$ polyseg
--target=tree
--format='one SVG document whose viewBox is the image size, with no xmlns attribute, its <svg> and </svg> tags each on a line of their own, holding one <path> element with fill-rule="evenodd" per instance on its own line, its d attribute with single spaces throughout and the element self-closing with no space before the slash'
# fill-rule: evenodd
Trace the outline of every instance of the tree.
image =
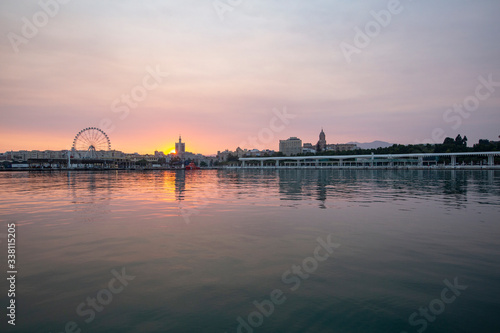
<svg viewBox="0 0 500 333">
<path fill-rule="evenodd" d="M 443 145 L 453 145 L 455 144 L 455 140 L 452 140 L 454 139 L 450 137 L 446 137 L 443 143 Z"/>
<path fill-rule="evenodd" d="M 134 164 L 141 166 L 143 166 L 143 167 L 147 165 L 148 163 L 146 159 L 142 159 L 138 161 Z"/>
</svg>

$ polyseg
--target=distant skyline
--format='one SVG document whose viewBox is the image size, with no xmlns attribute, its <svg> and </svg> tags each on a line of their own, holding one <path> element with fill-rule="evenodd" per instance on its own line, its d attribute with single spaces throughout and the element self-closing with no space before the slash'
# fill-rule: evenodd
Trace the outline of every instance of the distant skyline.
<svg viewBox="0 0 500 333">
<path fill-rule="evenodd" d="M 128 152 L 151 153 L 155 150 L 170 152 L 181 133 L 187 151 L 209 154 L 247 144 L 241 148 L 278 149 L 279 140 L 297 136 L 304 142 L 316 143 L 322 127 L 328 143 L 369 142 L 376 140 L 406 144 L 437 141 L 447 136 L 466 135 L 472 144 L 480 139 L 498 140 L 500 119 L 500 24 L 498 17 L 500 2 L 495 0 L 393 1 L 366 0 L 353 2 L 320 0 L 306 1 L 290 0 L 228 2 L 224 0 L 146 1 L 64 1 L 46 0 L 45 10 L 36 0 L 0 2 L 0 152 L 23 149 L 56 150 L 69 149 L 75 135 L 85 127 L 101 127 L 110 136 L 112 149 Z M 282 122 L 276 112 L 292 115 Z"/>
</svg>

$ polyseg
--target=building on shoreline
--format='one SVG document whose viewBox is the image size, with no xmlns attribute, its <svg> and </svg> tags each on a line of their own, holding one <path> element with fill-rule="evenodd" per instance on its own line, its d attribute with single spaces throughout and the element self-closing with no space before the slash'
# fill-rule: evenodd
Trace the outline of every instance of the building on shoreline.
<svg viewBox="0 0 500 333">
<path fill-rule="evenodd" d="M 223 151 L 218 151 L 216 157 L 219 162 L 226 162 L 230 160 L 235 160 L 239 158 L 246 157 L 261 157 L 270 156 L 276 153 L 274 150 L 266 149 L 261 150 L 257 149 L 244 149 L 237 147 L 235 151 L 231 151 L 227 149 Z"/>
<path fill-rule="evenodd" d="M 285 140 L 280 140 L 279 143 L 279 152 L 283 153 L 284 155 L 289 156 L 301 154 L 303 149 L 302 144 L 302 140 L 296 137 L 290 137 L 289 139 Z"/>
<path fill-rule="evenodd" d="M 185 143 L 182 142 L 181 136 L 179 136 L 179 140 L 176 144 L 175 142 L 175 152 L 177 155 L 178 156 L 182 158 L 186 152 L 185 147 Z"/>
<path fill-rule="evenodd" d="M 350 151 L 358 149 L 357 145 L 355 144 L 330 144 L 326 145 L 326 151 L 334 151 L 339 152 L 346 151 Z"/>
<path fill-rule="evenodd" d="M 10 151 L 0 154 L 0 161 L 25 161 L 37 159 L 65 159 L 68 157 L 68 153 L 70 154 L 70 158 L 80 158 L 76 155 L 84 155 L 85 151 L 61 150 L 47 150 L 43 151 L 35 150 L 30 151 L 26 150 L 20 150 L 18 151 Z M 114 150 L 100 151 L 95 151 L 97 158 L 104 159 L 118 159 L 125 158 L 127 154 L 120 151 Z"/>
<path fill-rule="evenodd" d="M 90 165 L 108 166 L 130 168 L 139 165 L 143 166 L 147 165 L 155 167 L 159 167 L 169 165 L 178 156 L 175 154 L 170 154 L 166 155 L 162 152 L 157 151 L 153 154 L 125 153 L 117 150 L 103 151 L 95 151 L 95 158 L 85 158 L 85 151 L 63 150 L 56 151 L 50 150 L 43 151 L 35 150 L 32 151 L 24 150 L 18 151 L 9 151 L 4 153 L 0 153 L 0 163 L 4 166 L 23 165 L 28 165 L 32 168 L 56 168 L 67 167 L 69 162 L 72 167 L 84 167 Z M 213 166 L 217 158 L 188 152 L 184 152 L 176 161 L 179 165 L 186 161 L 193 161 L 198 165 Z"/>
<path fill-rule="evenodd" d="M 321 152 L 325 150 L 327 145 L 326 139 L 326 135 L 323 130 L 323 127 L 319 135 L 319 140 L 316 145 L 316 150 L 317 152 Z"/>
<path fill-rule="evenodd" d="M 319 137 L 319 140 L 316 145 L 309 143 L 304 143 L 302 149 L 302 153 L 306 154 L 323 152 L 328 151 L 340 152 L 345 151 L 350 151 L 358 149 L 357 144 L 328 144 L 326 140 L 326 135 L 322 127 Z"/>
</svg>

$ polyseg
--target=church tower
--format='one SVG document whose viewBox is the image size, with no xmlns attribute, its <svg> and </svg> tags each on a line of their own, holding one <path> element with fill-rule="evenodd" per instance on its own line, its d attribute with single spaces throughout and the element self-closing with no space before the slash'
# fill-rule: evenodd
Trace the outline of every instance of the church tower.
<svg viewBox="0 0 500 333">
<path fill-rule="evenodd" d="M 320 133 L 319 136 L 319 140 L 317 144 L 317 148 L 316 148 L 318 152 L 324 151 L 326 148 L 326 136 L 322 128 Z"/>
</svg>

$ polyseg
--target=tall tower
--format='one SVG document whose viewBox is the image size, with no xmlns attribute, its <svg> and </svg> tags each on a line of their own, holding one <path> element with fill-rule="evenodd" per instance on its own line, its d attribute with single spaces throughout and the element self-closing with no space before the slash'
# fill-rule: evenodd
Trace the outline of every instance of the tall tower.
<svg viewBox="0 0 500 333">
<path fill-rule="evenodd" d="M 326 136 L 322 128 L 320 133 L 319 136 L 319 140 L 317 144 L 317 151 L 324 151 L 326 148 Z"/>
<path fill-rule="evenodd" d="M 185 152 L 185 143 L 182 142 L 181 137 L 180 135 L 179 137 L 179 142 L 175 143 L 175 149 L 176 153 L 178 156 L 182 156 Z"/>
</svg>

